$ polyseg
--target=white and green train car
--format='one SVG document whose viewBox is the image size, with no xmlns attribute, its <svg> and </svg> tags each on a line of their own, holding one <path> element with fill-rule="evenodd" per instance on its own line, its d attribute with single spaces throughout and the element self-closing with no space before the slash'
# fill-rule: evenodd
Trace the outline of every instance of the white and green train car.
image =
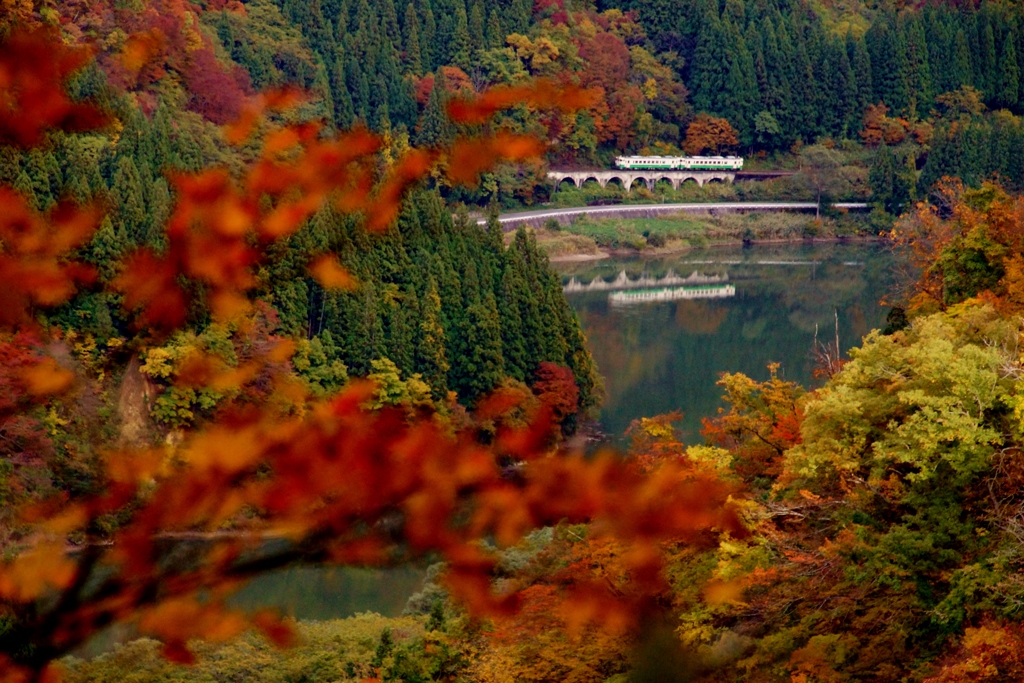
<svg viewBox="0 0 1024 683">
<path fill-rule="evenodd" d="M 734 156 L 716 156 L 706 157 L 702 156 L 686 157 L 646 156 L 621 156 L 615 158 L 615 166 L 620 169 L 639 170 L 715 170 L 730 171 L 741 170 L 743 163 L 743 158 Z"/>
</svg>

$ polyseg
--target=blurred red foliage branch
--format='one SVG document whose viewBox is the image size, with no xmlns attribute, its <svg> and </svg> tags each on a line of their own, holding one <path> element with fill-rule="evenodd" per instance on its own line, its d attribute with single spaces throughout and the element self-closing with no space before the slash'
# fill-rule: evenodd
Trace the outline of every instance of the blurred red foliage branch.
<svg viewBox="0 0 1024 683">
<path fill-rule="evenodd" d="M 259 382 L 261 401 L 228 402 L 215 419 L 187 434 L 179 445 L 105 449 L 102 493 L 74 498 L 64 494 L 20 510 L 29 532 L 0 566 L 0 615 L 14 626 L 0 634 L 0 681 L 59 680 L 56 660 L 111 623 L 134 620 L 139 631 L 162 639 L 168 658 L 188 663 L 190 638 L 224 640 L 252 626 L 283 646 L 293 637 L 286 623 L 269 613 L 245 614 L 226 607 L 225 596 L 254 574 L 297 562 L 384 566 L 433 552 L 445 558 L 449 590 L 477 615 L 505 613 L 516 608 L 517 595 L 492 593 L 492 558 L 477 541 L 485 536 L 510 545 L 531 529 L 563 520 L 592 523 L 595 530 L 631 545 L 629 572 L 640 587 L 662 587 L 660 543 L 695 539 L 720 530 L 742 537 L 746 530 L 729 500 L 730 486 L 671 461 L 644 473 L 611 453 L 588 458 L 551 448 L 551 406 L 542 406 L 525 428 L 500 427 L 491 445 L 482 445 L 475 429 L 457 429 L 431 416 L 415 417 L 394 409 L 374 412 L 365 407 L 374 386 L 355 380 L 334 397 L 316 401 L 287 369 L 295 342 L 270 337 L 237 369 L 197 352 L 185 361 L 176 381 L 191 387 L 244 388 Z M 160 253 L 145 248 L 127 256 L 114 284 L 142 334 L 159 339 L 184 325 L 191 306 L 207 306 L 214 318 L 252 326 L 254 271 L 270 245 L 290 235 L 328 201 L 343 211 L 363 213 L 369 230 L 385 229 L 393 220 L 405 189 L 427 176 L 438 159 L 447 157 L 453 180 L 469 183 L 480 169 L 468 152 L 480 148 L 487 163 L 536 155 L 542 145 L 500 131 L 457 142 L 450 150 L 411 150 L 380 179 L 373 158 L 381 142 L 364 129 L 329 138 L 316 123 L 272 126 L 262 113 L 288 107 L 302 96 L 287 90 L 261 95 L 224 133 L 236 145 L 256 135 L 262 139 L 262 155 L 237 178 L 219 168 L 173 178 L 178 200 L 166 227 L 167 249 Z M 37 214 L 13 190 L 0 191 L 0 281 L 4 281 L 3 334 L 35 333 L 44 349 L 50 336 L 35 323 L 35 310 L 67 301 L 93 273 L 68 255 L 89 239 L 101 216 L 100 208 L 61 206 L 45 217 Z M 62 81 L 89 56 L 47 32 L 15 33 L 0 45 L 0 129 L 6 141 L 25 146 L 41 143 L 45 129 L 80 130 L 106 121 L 87 106 L 67 102 Z M 454 118 L 481 123 L 493 112 L 524 100 L 543 107 L 577 108 L 588 101 L 584 91 L 540 85 L 491 93 L 453 107 Z M 0 416 L 4 421 L 75 389 L 80 379 L 43 353 L 22 358 L 15 378 L 28 398 Z M 564 595 L 568 609 L 579 606 L 578 620 L 622 624 L 641 615 L 635 595 L 624 606 L 621 595 L 595 584 Z M 330 253 L 312 261 L 310 273 L 328 287 L 345 287 L 353 281 Z M 119 523 L 108 535 L 97 532 L 97 519 L 117 512 Z M 563 404 L 572 398 L 551 379 Z M 510 461 L 523 463 L 511 476 L 504 466 Z"/>
</svg>

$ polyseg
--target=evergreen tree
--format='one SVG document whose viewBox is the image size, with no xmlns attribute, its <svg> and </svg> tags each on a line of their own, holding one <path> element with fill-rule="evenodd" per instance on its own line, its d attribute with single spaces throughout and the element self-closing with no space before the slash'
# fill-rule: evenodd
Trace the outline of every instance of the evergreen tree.
<svg viewBox="0 0 1024 683">
<path fill-rule="evenodd" d="M 466 71 L 471 71 L 474 63 L 474 54 L 473 41 L 469 32 L 467 15 L 463 3 L 459 0 L 456 4 L 456 9 L 449 50 L 449 61 Z"/>
<path fill-rule="evenodd" d="M 416 339 L 415 320 L 419 317 L 420 307 L 417 297 L 411 285 L 407 285 L 401 292 L 400 296 L 394 296 L 388 308 L 387 323 L 387 357 L 393 361 L 403 376 L 408 377 L 415 372 L 414 368 Z"/>
<path fill-rule="evenodd" d="M 727 75 L 728 62 L 725 57 L 724 50 L 727 40 L 724 35 L 715 4 L 704 2 L 705 7 L 690 70 L 689 86 L 691 90 L 691 100 L 695 110 L 699 112 L 720 113 L 717 106 L 721 103 Z"/>
<path fill-rule="evenodd" d="M 529 295 L 521 272 L 516 267 L 513 259 L 507 259 L 504 265 L 498 301 L 502 338 L 502 347 L 506 372 L 510 376 L 521 381 L 527 380 L 535 365 L 530 356 L 524 335 L 522 316 L 522 312 L 526 304 L 525 300 Z"/>
<path fill-rule="evenodd" d="M 980 67 L 979 78 L 980 76 L 979 88 L 985 92 L 987 100 L 994 101 L 997 97 L 1000 75 L 1000 70 L 996 61 L 996 54 L 995 37 L 991 24 L 986 21 L 979 32 L 980 44 L 980 54 L 978 55 Z"/>
<path fill-rule="evenodd" d="M 118 262 L 130 246 L 125 236 L 117 232 L 108 214 L 101 221 L 99 227 L 88 244 L 82 251 L 82 256 L 85 261 L 94 265 L 99 271 L 101 280 L 105 282 L 109 281 L 117 275 L 116 266 Z"/>
<path fill-rule="evenodd" d="M 907 78 L 911 101 L 910 112 L 925 117 L 932 107 L 935 94 L 924 27 L 919 14 L 910 14 L 906 20 L 901 21 L 901 29 L 905 36 L 905 40 L 908 70 Z"/>
<path fill-rule="evenodd" d="M 511 0 L 511 5 L 509 13 L 509 21 L 507 30 L 508 34 L 515 33 L 526 35 L 531 22 L 533 10 L 533 4 L 532 0 Z"/>
<path fill-rule="evenodd" d="M 17 176 L 13 185 L 13 189 L 19 193 L 25 199 L 29 206 L 38 210 L 42 210 L 41 201 L 37 195 L 33 182 L 26 171 L 22 170 Z"/>
<path fill-rule="evenodd" d="M 481 0 L 474 0 L 471 5 L 468 15 L 468 31 L 471 50 L 471 55 L 475 55 L 486 47 L 485 30 L 485 21 L 484 12 Z"/>
<path fill-rule="evenodd" d="M 908 81 L 909 64 L 905 46 L 901 35 L 892 24 L 890 19 L 875 21 L 865 38 L 873 69 L 872 78 L 876 101 L 884 102 L 895 114 L 908 115 L 910 108 L 910 93 Z"/>
<path fill-rule="evenodd" d="M 397 11 L 395 6 L 392 0 L 378 0 L 380 7 L 380 12 L 381 26 L 383 30 L 383 35 L 386 36 L 391 45 L 397 48 L 401 43 L 402 34 L 399 27 Z"/>
<path fill-rule="evenodd" d="M 149 187 L 147 206 L 148 206 L 146 231 L 143 237 L 143 243 L 160 251 L 166 246 L 164 226 L 172 211 L 172 199 L 167 181 L 162 177 L 156 179 Z"/>
<path fill-rule="evenodd" d="M 951 56 L 955 52 L 953 36 L 943 17 L 943 13 L 939 12 L 935 6 L 926 6 L 923 13 L 924 18 L 926 43 L 928 47 L 929 65 L 932 73 L 934 95 L 955 90 L 957 86 L 951 84 Z"/>
<path fill-rule="evenodd" d="M 468 30 L 464 35 L 460 44 L 456 46 L 456 26 L 457 18 L 455 8 L 449 13 L 441 12 L 440 7 L 436 19 L 436 33 L 434 41 L 434 58 L 437 64 L 434 68 L 455 63 L 456 49 L 461 48 L 468 49 Z"/>
<path fill-rule="evenodd" d="M 114 229 L 126 235 L 132 244 L 138 245 L 144 242 L 149 223 L 144 198 L 144 192 L 140 175 L 133 158 L 126 155 L 119 155 L 116 162 L 116 167 L 111 188 L 111 197 L 115 208 L 114 217 Z"/>
<path fill-rule="evenodd" d="M 298 26 L 302 32 L 307 38 L 312 48 L 325 60 L 331 60 L 335 57 L 336 44 L 331 24 L 325 18 L 322 12 L 320 0 L 283 0 L 282 13 Z"/>
<path fill-rule="evenodd" d="M 743 37 L 737 28 L 729 22 L 725 27 L 725 33 L 728 37 L 728 43 L 725 51 L 729 66 L 725 81 L 725 89 L 720 112 L 738 130 L 740 144 L 747 146 L 753 143 L 753 121 L 758 100 L 757 81 L 753 59 Z"/>
<path fill-rule="evenodd" d="M 465 401 L 471 404 L 494 389 L 505 376 L 501 342 L 502 338 L 496 301 L 493 293 L 488 291 L 481 297 L 476 297 L 466 309 L 465 321 L 459 332 L 463 340 L 461 345 L 464 353 L 456 358 L 450 375 L 451 385 Z"/>
<path fill-rule="evenodd" d="M 971 54 L 966 33 L 962 29 L 955 32 L 954 51 L 952 57 L 949 82 L 953 90 L 963 85 L 973 85 L 975 81 L 971 59 Z"/>
<path fill-rule="evenodd" d="M 873 200 L 875 204 L 894 216 L 900 215 L 909 207 L 912 198 L 911 193 L 913 185 L 912 174 L 908 171 L 906 163 L 901 162 L 888 146 L 883 143 L 879 148 L 869 173 L 869 183 L 871 187 Z"/>
<path fill-rule="evenodd" d="M 505 36 L 499 16 L 496 9 L 491 9 L 489 14 L 486 28 L 485 45 L 486 49 L 491 49 L 503 47 L 505 43 Z"/>
<path fill-rule="evenodd" d="M 1003 43 L 1003 47 L 999 65 L 998 83 L 996 100 L 999 105 L 1006 108 L 1016 108 L 1020 97 L 1020 84 L 1021 74 L 1014 41 L 1011 35 L 1007 35 Z"/>
<path fill-rule="evenodd" d="M 423 64 L 423 70 L 432 72 L 442 65 L 440 57 L 440 53 L 436 45 L 437 32 L 435 19 L 428 0 L 421 0 L 425 6 L 423 11 L 422 34 L 420 43 L 421 47 L 421 57 Z"/>
<path fill-rule="evenodd" d="M 863 40 L 854 38 L 853 33 L 847 33 L 847 52 L 856 85 L 857 110 L 862 112 L 870 105 L 874 103 L 873 95 L 874 89 L 872 81 L 872 67 L 869 54 Z"/>
<path fill-rule="evenodd" d="M 415 143 L 420 146 L 433 147 L 444 146 L 450 143 L 455 134 L 454 124 L 449 119 L 446 112 L 447 95 L 443 77 L 439 72 L 435 78 L 433 87 L 421 120 Z"/>
<path fill-rule="evenodd" d="M 318 69 L 314 89 L 318 96 L 321 103 L 323 117 L 326 122 L 336 122 L 337 114 L 332 91 L 326 70 L 321 64 Z"/>
<path fill-rule="evenodd" d="M 421 374 L 427 384 L 431 387 L 436 398 L 443 399 L 447 393 L 447 374 L 450 368 L 447 358 L 445 333 L 442 323 L 441 302 L 436 281 L 428 274 L 425 295 L 420 299 L 419 322 L 419 338 L 415 348 L 415 371 Z"/>
<path fill-rule="evenodd" d="M 419 21 L 413 4 L 409 3 L 405 11 L 404 34 L 404 48 L 403 57 L 407 72 L 418 77 L 423 73 L 423 62 L 421 54 Z"/>
<path fill-rule="evenodd" d="M 765 110 L 769 111 L 779 121 L 788 142 L 794 140 L 796 135 L 793 131 L 798 130 L 798 126 L 789 126 L 795 116 L 792 91 L 790 86 L 793 76 L 790 60 L 791 53 L 785 50 L 791 47 L 787 40 L 785 46 L 778 40 L 778 35 L 771 20 L 765 18 L 763 31 L 764 41 L 764 55 L 769 77 L 769 87 L 765 94 L 763 102 Z"/>
<path fill-rule="evenodd" d="M 27 156 L 25 170 L 31 183 L 35 200 L 40 210 L 46 210 L 53 206 L 63 193 L 64 180 L 60 166 L 51 150 L 32 149 Z"/>
</svg>

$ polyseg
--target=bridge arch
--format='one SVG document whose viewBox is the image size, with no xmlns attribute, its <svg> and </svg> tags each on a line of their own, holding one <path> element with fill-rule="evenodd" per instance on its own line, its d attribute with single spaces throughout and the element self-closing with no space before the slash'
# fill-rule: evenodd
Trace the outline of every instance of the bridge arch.
<svg viewBox="0 0 1024 683">
<path fill-rule="evenodd" d="M 636 187 L 638 182 L 642 183 L 639 187 L 642 189 L 652 190 L 654 182 L 653 179 L 645 174 L 634 174 L 631 179 L 629 190 L 630 191 Z"/>
<path fill-rule="evenodd" d="M 668 175 L 662 175 L 653 180 L 653 184 L 656 189 L 659 184 L 667 183 L 671 186 L 672 190 L 678 190 L 679 180 Z"/>
<path fill-rule="evenodd" d="M 628 190 L 624 177 L 620 175 L 610 175 L 605 181 L 605 186 L 607 186 L 614 183 L 618 185 L 621 190 L 626 191 Z"/>
</svg>

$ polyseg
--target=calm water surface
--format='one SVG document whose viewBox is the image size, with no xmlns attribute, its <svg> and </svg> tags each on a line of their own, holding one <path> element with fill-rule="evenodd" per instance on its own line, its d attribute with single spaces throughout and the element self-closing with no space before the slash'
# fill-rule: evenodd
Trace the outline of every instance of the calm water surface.
<svg viewBox="0 0 1024 683">
<path fill-rule="evenodd" d="M 833 340 L 838 313 L 840 344 L 844 351 L 857 344 L 870 329 L 883 326 L 887 309 L 878 304 L 891 286 L 894 257 L 883 245 L 872 243 L 795 244 L 709 249 L 653 259 L 639 257 L 557 265 L 570 303 L 577 312 L 606 385 L 607 396 L 599 417 L 608 435 L 621 435 L 634 419 L 681 409 L 685 415 L 681 427 L 688 443 L 700 442 L 700 417 L 716 415 L 722 391 L 715 383 L 722 372 L 742 372 L 760 381 L 768 377 L 767 363 L 780 363 L 780 377 L 810 386 L 814 383 L 810 356 L 817 325 L 820 340 Z"/>
</svg>

